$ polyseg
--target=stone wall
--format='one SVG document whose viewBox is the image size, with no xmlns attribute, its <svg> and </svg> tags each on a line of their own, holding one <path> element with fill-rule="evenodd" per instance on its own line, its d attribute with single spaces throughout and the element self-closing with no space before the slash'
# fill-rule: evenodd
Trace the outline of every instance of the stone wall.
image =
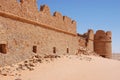
<svg viewBox="0 0 120 80">
<path fill-rule="evenodd" d="M 94 51 L 100 55 L 104 57 L 111 58 L 112 54 L 112 50 L 111 41 L 111 32 L 110 31 L 106 32 L 105 32 L 102 30 L 98 30 L 95 35 L 94 42 Z"/>
<path fill-rule="evenodd" d="M 92 51 L 94 51 L 94 31 L 90 29 L 89 31 L 88 29 L 88 33 L 87 44 L 87 48 Z"/>
<path fill-rule="evenodd" d="M 4 15 L 7 16 L 4 13 L 14 16 L 18 16 L 14 18 L 22 18 L 32 21 L 39 22 L 37 23 L 43 24 L 47 26 L 49 25 L 50 28 L 61 30 L 72 34 L 76 34 L 76 23 L 75 21 L 70 19 L 70 18 L 66 16 L 62 16 L 62 14 L 58 12 L 54 12 L 54 13 L 55 14 L 51 15 L 49 7 L 47 5 L 43 5 L 40 7 L 40 11 L 38 11 L 36 3 L 36 0 L 20 0 L 20 2 L 17 1 L 19 0 L 0 0 L 0 15 Z"/>
<path fill-rule="evenodd" d="M 80 46 L 85 47 L 92 51 L 94 51 L 94 31 L 90 29 L 85 33 L 83 34 L 79 34 L 77 35 L 79 44 Z"/>
<path fill-rule="evenodd" d="M 78 45 L 84 47 L 88 46 L 87 45 L 87 41 L 85 37 L 84 37 L 80 34 L 78 34 L 77 37 L 78 41 Z"/>
<path fill-rule="evenodd" d="M 66 16 L 62 16 L 61 13 L 57 12 L 54 13 L 53 16 L 51 15 L 49 7 L 45 5 L 41 6 L 40 11 L 37 10 L 36 0 L 22 0 L 19 2 L 16 0 L 0 0 L 0 45 L 6 45 L 1 47 L 4 48 L 4 51 L 0 50 L 1 51 L 0 56 L 0 66 L 10 65 L 17 62 L 24 60 L 30 57 L 35 54 L 45 55 L 46 54 L 74 54 L 77 52 L 78 48 L 78 41 L 76 35 L 76 22 L 71 20 L 70 18 Z M 6 53 L 3 52 L 6 50 Z"/>
<path fill-rule="evenodd" d="M 10 64 L 18 62 L 27 58 L 31 56 L 36 53 L 33 52 L 33 46 L 37 46 L 37 54 L 42 54 L 40 55 L 49 54 L 67 54 L 67 47 L 68 49 L 69 47 L 69 52 L 68 54 L 75 53 L 78 47 L 77 39 L 76 36 L 70 35 L 63 33 L 52 30 L 39 26 L 26 23 L 14 20 L 13 20 L 9 18 L 0 17 L 0 31 L 1 29 L 0 38 L 0 44 L 6 44 L 7 46 L 7 54 L 0 53 L 0 63 L 1 65 L 3 61 L 5 65 L 6 64 Z M 57 48 L 56 49 L 56 53 L 53 53 L 53 47 Z"/>
<path fill-rule="evenodd" d="M 112 38 L 111 40 L 112 34 L 110 31 L 104 32 L 106 31 L 100 30 L 96 31 L 95 35 L 93 30 L 88 30 L 88 32 L 84 34 L 78 34 L 77 38 L 78 36 L 78 42 L 80 46 L 85 47 L 91 51 L 93 51 L 100 55 L 101 56 L 108 58 L 111 58 L 112 56 L 112 43 L 111 45 L 112 41 Z"/>
<path fill-rule="evenodd" d="M 24 60 L 30 57 L 35 54 L 43 55 L 50 54 L 76 54 L 80 48 L 80 46 L 85 47 L 92 51 L 94 51 L 101 55 L 102 56 L 109 57 L 107 58 L 111 57 L 111 32 L 105 32 L 100 30 L 95 33 L 97 34 L 94 34 L 93 30 L 88 30 L 88 32 L 82 35 L 77 35 L 76 28 L 76 22 L 68 17 L 66 16 L 62 16 L 62 14 L 58 12 L 54 12 L 54 13 L 55 14 L 51 15 L 49 7 L 45 5 L 43 5 L 40 7 L 40 11 L 38 11 L 36 3 L 36 0 L 19 0 L 21 1 L 15 0 L 0 0 L 0 66 L 10 65 L 17 62 Z"/>
</svg>

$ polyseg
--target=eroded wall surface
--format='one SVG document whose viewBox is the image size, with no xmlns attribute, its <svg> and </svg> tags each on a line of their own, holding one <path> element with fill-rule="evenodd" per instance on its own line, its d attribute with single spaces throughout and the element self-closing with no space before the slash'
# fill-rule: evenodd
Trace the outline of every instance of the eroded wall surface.
<svg viewBox="0 0 120 80">
<path fill-rule="evenodd" d="M 15 63 L 26 59 L 30 57 L 34 54 L 38 54 L 42 55 L 47 54 L 74 54 L 77 52 L 78 46 L 78 41 L 76 37 L 76 22 L 71 20 L 70 18 L 66 16 L 62 16 L 59 12 L 55 12 L 53 16 L 50 13 L 49 7 L 45 5 L 41 6 L 41 10 L 39 11 L 37 11 L 36 2 L 35 0 L 21 0 L 21 2 L 17 2 L 17 0 L 1 0 L 0 3 L 0 44 L 6 44 L 7 53 L 3 54 L 4 53 L 0 53 L 0 65 L 4 66 L 5 65 L 10 65 L 13 63 Z M 32 50 L 36 48 L 36 51 Z"/>
<path fill-rule="evenodd" d="M 45 5 L 43 5 L 40 7 L 40 11 L 38 11 L 36 3 L 36 0 L 0 0 L 0 66 L 10 65 L 17 62 L 24 60 L 30 57 L 35 54 L 45 55 L 46 54 L 75 54 L 78 52 L 79 48 L 79 46 L 86 47 L 90 50 L 93 51 L 94 51 L 102 56 L 104 56 L 110 58 L 111 56 L 111 32 L 97 31 L 95 35 L 93 31 L 94 30 L 88 30 L 88 32 L 84 35 L 77 36 L 76 27 L 76 22 L 68 17 L 67 16 L 63 16 L 62 14 L 58 12 L 54 12 L 54 14 L 51 14 L 50 11 L 49 7 Z"/>
<path fill-rule="evenodd" d="M 112 50 L 111 39 L 112 36 L 111 35 L 112 33 L 110 31 L 106 32 L 102 30 L 98 30 L 95 35 L 94 44 L 94 51 L 100 55 L 104 57 L 111 58 L 112 54 Z"/>
</svg>

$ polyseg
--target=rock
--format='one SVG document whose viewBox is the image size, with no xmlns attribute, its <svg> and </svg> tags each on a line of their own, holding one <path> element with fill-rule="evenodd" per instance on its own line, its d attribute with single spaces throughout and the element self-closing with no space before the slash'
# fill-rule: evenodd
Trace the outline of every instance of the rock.
<svg viewBox="0 0 120 80">
<path fill-rule="evenodd" d="M 29 63 L 30 68 L 31 67 L 35 67 L 35 66 L 33 63 Z"/>
<path fill-rule="evenodd" d="M 7 74 L 2 74 L 3 76 L 7 76 Z"/>
<path fill-rule="evenodd" d="M 40 59 L 36 60 L 40 63 L 42 63 L 42 60 Z"/>
<path fill-rule="evenodd" d="M 17 80 L 23 80 L 19 78 L 16 78 L 18 79 L 14 79 Z"/>
</svg>

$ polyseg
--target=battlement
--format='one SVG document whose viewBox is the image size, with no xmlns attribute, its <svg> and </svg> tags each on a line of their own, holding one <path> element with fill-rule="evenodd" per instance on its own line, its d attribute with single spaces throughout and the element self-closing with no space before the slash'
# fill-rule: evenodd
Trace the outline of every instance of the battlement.
<svg viewBox="0 0 120 80">
<path fill-rule="evenodd" d="M 111 42 L 112 40 L 111 39 L 112 35 L 111 31 L 104 32 L 106 31 L 100 30 L 96 31 L 95 35 L 93 30 L 89 29 L 88 32 L 82 35 L 80 33 L 78 36 L 78 41 L 80 46 L 87 47 L 89 50 L 94 51 L 101 56 L 109 58 L 111 58 L 111 53 L 112 55 L 111 51 L 112 52 Z"/>
<path fill-rule="evenodd" d="M 95 35 L 95 40 L 98 41 L 96 40 L 101 41 L 111 41 L 112 34 L 111 31 L 108 31 L 106 32 L 102 30 L 98 30 Z"/>
<path fill-rule="evenodd" d="M 12 18 L 12 19 L 14 18 L 10 17 L 10 15 L 14 16 L 15 21 L 16 20 L 21 20 L 17 17 L 19 17 L 25 20 L 27 19 L 27 23 L 29 21 L 35 22 L 39 24 L 46 25 L 44 26 L 51 27 L 48 29 L 52 28 L 52 30 L 54 30 L 70 34 L 76 35 L 76 23 L 75 21 L 70 19 L 70 18 L 66 16 L 62 16 L 62 14 L 58 12 L 54 12 L 54 13 L 52 16 L 49 8 L 47 5 L 43 5 L 40 7 L 40 11 L 38 11 L 37 7 L 36 0 L 1 0 L 0 3 L 0 16 L 6 17 L 7 15 L 7 18 Z M 4 12 L 4 16 L 3 14 Z"/>
<path fill-rule="evenodd" d="M 94 40 L 94 48 L 95 52 L 104 57 L 111 58 L 112 50 L 111 41 L 112 33 L 109 31 L 106 32 L 102 30 L 98 30 L 95 35 Z"/>
<path fill-rule="evenodd" d="M 63 54 L 75 54 L 79 52 L 80 45 L 81 46 L 85 47 L 92 51 L 94 51 L 100 55 L 106 57 L 110 58 L 111 56 L 111 38 L 112 34 L 110 31 L 106 32 L 99 30 L 94 34 L 94 31 L 90 29 L 88 32 L 82 35 L 80 34 L 77 35 L 76 26 L 76 21 L 75 21 L 70 18 L 66 16 L 64 16 L 60 13 L 58 12 L 54 12 L 52 15 L 49 8 L 47 5 L 41 5 L 39 12 L 37 8 L 36 0 L 0 0 L 0 48 L 0 66 L 11 65 L 11 64 L 19 62 L 28 58 L 28 57 L 32 57 L 32 55 L 36 54 L 36 53 L 42 56 L 48 54 L 58 54 L 56 55 Z"/>
</svg>

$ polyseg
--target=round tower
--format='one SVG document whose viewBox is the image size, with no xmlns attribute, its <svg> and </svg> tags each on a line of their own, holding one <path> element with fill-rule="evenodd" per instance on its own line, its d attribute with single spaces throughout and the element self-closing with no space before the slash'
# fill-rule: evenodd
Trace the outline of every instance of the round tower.
<svg viewBox="0 0 120 80">
<path fill-rule="evenodd" d="M 94 51 L 100 55 L 100 56 L 108 58 L 111 58 L 112 52 L 112 48 L 111 44 L 112 40 L 111 42 L 112 33 L 110 31 L 106 32 L 105 32 L 102 30 L 98 30 L 95 35 L 94 40 Z"/>
</svg>

